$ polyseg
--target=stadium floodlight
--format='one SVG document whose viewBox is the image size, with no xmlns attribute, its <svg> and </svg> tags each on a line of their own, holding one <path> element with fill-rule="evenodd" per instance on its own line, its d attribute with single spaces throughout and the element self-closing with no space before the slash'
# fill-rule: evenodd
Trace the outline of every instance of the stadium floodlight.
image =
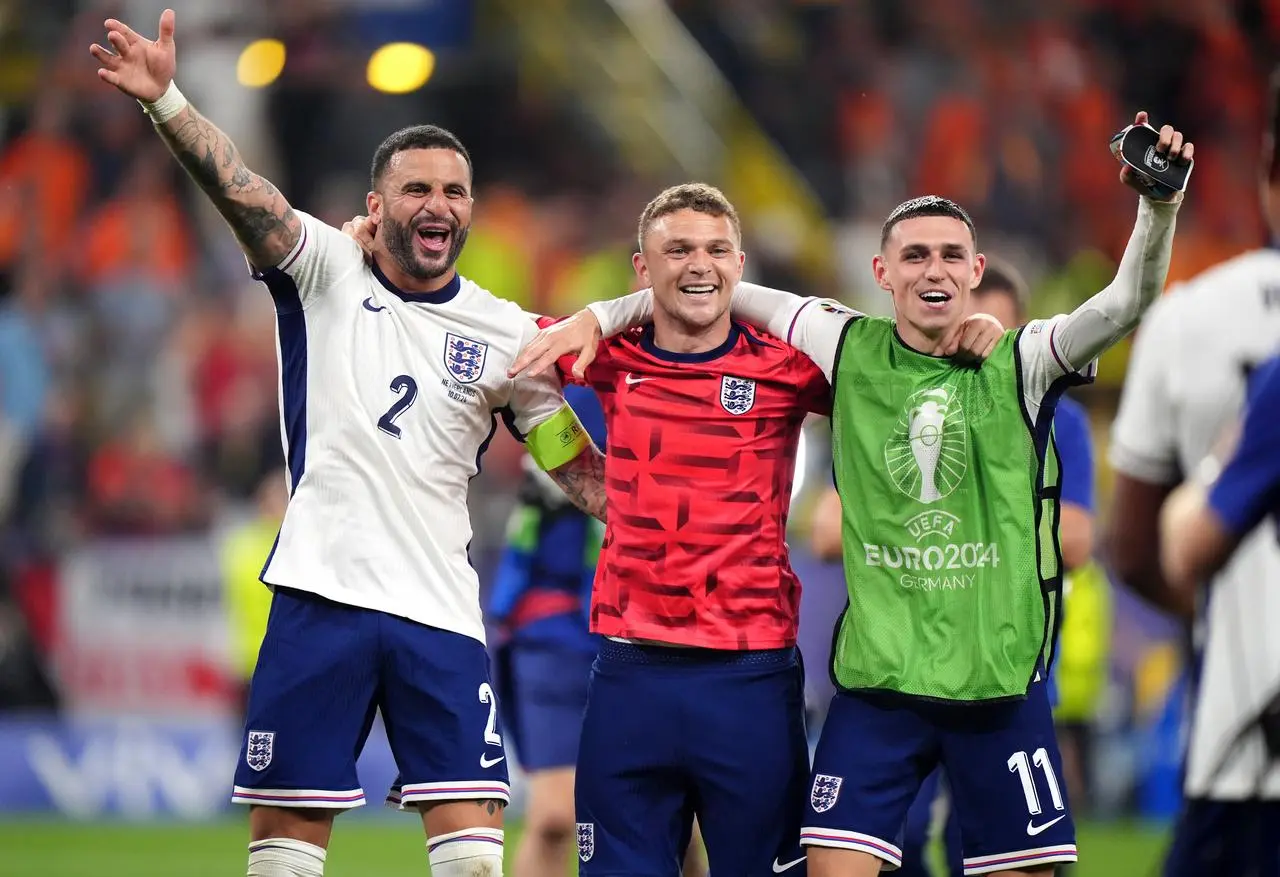
<svg viewBox="0 0 1280 877">
<path fill-rule="evenodd" d="M 286 47 L 279 39 L 263 38 L 252 42 L 244 48 L 237 61 L 236 74 L 238 82 L 244 87 L 259 88 L 268 86 L 278 78 L 284 67 L 286 59 Z"/>
<path fill-rule="evenodd" d="M 383 93 L 400 94 L 412 92 L 424 86 L 434 71 L 435 57 L 431 51 L 422 45 L 406 42 L 397 42 L 383 45 L 372 53 L 368 62 L 367 77 L 370 86 Z"/>
</svg>

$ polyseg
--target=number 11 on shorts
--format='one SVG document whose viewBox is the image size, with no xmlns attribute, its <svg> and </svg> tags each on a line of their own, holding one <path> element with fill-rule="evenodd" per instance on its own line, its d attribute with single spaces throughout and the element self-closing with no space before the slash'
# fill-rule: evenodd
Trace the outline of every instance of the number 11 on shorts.
<svg viewBox="0 0 1280 877">
<path fill-rule="evenodd" d="M 1046 748 L 1037 748 L 1029 758 L 1026 751 L 1016 751 L 1007 761 L 1009 771 L 1018 773 L 1030 815 L 1039 815 L 1043 809 L 1036 787 L 1032 767 L 1039 768 L 1043 771 L 1053 807 L 1059 811 L 1065 810 L 1065 805 L 1057 779 Z"/>
</svg>

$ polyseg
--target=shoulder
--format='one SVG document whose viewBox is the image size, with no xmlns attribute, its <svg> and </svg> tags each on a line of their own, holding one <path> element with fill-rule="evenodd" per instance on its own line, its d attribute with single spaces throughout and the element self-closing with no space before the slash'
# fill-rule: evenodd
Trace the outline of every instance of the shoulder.
<svg viewBox="0 0 1280 877">
<path fill-rule="evenodd" d="M 535 334 L 542 325 L 548 325 L 555 320 L 542 321 L 537 315 L 528 313 L 516 302 L 501 297 L 460 275 L 459 291 L 455 301 L 457 312 L 467 320 L 476 324 L 477 328 L 492 336 L 509 336 L 525 342 Z"/>
</svg>

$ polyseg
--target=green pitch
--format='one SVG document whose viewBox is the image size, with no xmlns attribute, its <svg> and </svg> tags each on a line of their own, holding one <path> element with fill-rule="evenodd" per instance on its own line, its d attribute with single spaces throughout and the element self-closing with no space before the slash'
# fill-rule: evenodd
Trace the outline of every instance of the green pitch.
<svg viewBox="0 0 1280 877">
<path fill-rule="evenodd" d="M 246 834 L 243 821 L 231 820 L 199 825 L 181 824 L 78 823 L 65 821 L 13 820 L 0 823 L 0 877 L 233 877 L 244 874 Z M 370 877 L 374 875 L 426 875 L 428 871 L 423 839 L 415 819 L 353 817 L 339 820 L 326 865 L 326 877 Z M 1153 874 L 1165 840 L 1161 829 L 1117 823 L 1082 826 L 1078 842 L 1084 862 L 1072 877 L 1146 877 Z M 517 824 L 507 830 L 508 861 L 520 828 Z"/>
</svg>

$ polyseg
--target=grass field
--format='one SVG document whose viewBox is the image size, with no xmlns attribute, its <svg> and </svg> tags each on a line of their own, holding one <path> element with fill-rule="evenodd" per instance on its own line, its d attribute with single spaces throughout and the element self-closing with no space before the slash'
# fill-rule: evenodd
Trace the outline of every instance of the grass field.
<svg viewBox="0 0 1280 877">
<path fill-rule="evenodd" d="M 0 877 L 234 877 L 245 872 L 245 826 L 239 819 L 199 825 L 182 824 L 76 823 L 64 821 L 13 820 L 0 823 Z M 398 877 L 428 873 L 423 840 L 413 819 L 356 818 L 339 822 L 326 866 L 326 877 Z M 1163 848 L 1164 832 L 1160 829 L 1124 824 L 1083 825 L 1078 839 L 1083 862 L 1072 877 L 1146 877 L 1151 874 Z M 517 826 L 507 831 L 509 853 L 519 830 Z"/>
</svg>

